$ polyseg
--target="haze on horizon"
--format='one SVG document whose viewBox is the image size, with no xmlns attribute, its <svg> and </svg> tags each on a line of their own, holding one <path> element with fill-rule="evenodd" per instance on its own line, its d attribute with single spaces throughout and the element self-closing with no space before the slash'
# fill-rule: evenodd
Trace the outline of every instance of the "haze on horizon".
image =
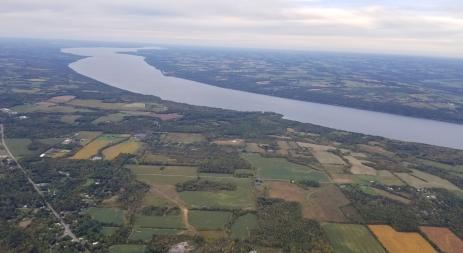
<svg viewBox="0 0 463 253">
<path fill-rule="evenodd" d="M 0 37 L 17 37 L 92 40 L 143 42 L 149 43 L 215 46 L 296 49 L 385 53 L 463 57 L 463 0 L 401 0 L 380 1 L 366 0 L 226 0 L 192 0 L 172 1 L 150 0 L 84 0 L 74 1 L 52 0 L 0 0 Z"/>
</svg>

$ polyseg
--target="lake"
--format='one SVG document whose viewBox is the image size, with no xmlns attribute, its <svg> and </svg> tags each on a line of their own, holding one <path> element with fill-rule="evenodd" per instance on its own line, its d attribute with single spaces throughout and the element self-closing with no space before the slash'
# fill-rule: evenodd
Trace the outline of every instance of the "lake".
<svg viewBox="0 0 463 253">
<path fill-rule="evenodd" d="M 144 57 L 123 53 L 127 52 L 137 52 L 136 48 L 65 48 L 62 52 L 86 57 L 70 64 L 69 67 L 78 73 L 109 85 L 133 92 L 157 96 L 163 99 L 182 103 L 242 111 L 262 111 L 275 112 L 283 115 L 287 119 L 324 126 L 331 128 L 407 141 L 417 142 L 454 148 L 463 149 L 463 125 L 377 112 L 288 99 L 223 88 L 180 78 L 165 76 L 159 70 L 145 62 Z"/>
</svg>

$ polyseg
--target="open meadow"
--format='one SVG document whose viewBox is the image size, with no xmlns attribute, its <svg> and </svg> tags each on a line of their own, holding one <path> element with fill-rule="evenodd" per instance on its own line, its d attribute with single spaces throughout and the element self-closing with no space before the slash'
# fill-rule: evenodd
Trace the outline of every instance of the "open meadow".
<svg viewBox="0 0 463 253">
<path fill-rule="evenodd" d="M 300 180 L 305 179 L 317 181 L 322 182 L 326 182 L 330 180 L 325 173 L 320 171 L 315 170 L 309 167 L 289 162 L 283 158 L 271 158 L 263 157 L 258 154 L 252 153 L 246 153 L 241 156 L 249 162 L 250 162 L 253 167 L 257 168 L 257 174 L 260 178 L 264 179 L 275 180 Z"/>
<path fill-rule="evenodd" d="M 350 224 L 322 223 L 322 228 L 326 233 L 334 250 L 334 253 L 387 253 L 376 239 L 364 225 Z"/>
</svg>

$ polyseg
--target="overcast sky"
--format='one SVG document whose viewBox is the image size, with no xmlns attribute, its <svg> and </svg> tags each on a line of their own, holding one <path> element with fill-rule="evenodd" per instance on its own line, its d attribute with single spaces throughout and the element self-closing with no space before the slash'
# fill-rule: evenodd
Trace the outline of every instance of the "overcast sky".
<svg viewBox="0 0 463 253">
<path fill-rule="evenodd" d="M 0 0 L 0 37 L 28 37 L 145 42 L 156 43 L 169 43 L 193 45 L 272 48 L 280 48 L 415 54 L 463 57 L 463 0 L 328 0 L 157 0 Z"/>
</svg>

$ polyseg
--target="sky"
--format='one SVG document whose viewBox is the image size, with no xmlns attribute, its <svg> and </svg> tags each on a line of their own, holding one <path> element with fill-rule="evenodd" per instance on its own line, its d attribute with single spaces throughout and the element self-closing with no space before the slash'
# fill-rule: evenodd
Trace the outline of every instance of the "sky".
<svg viewBox="0 0 463 253">
<path fill-rule="evenodd" d="M 427 55 L 463 58 L 463 0 L 330 0 L 161 0 L 0 0 L 0 37 L 12 37 L 120 41 L 208 46 L 266 48 L 385 53 Z"/>
</svg>

